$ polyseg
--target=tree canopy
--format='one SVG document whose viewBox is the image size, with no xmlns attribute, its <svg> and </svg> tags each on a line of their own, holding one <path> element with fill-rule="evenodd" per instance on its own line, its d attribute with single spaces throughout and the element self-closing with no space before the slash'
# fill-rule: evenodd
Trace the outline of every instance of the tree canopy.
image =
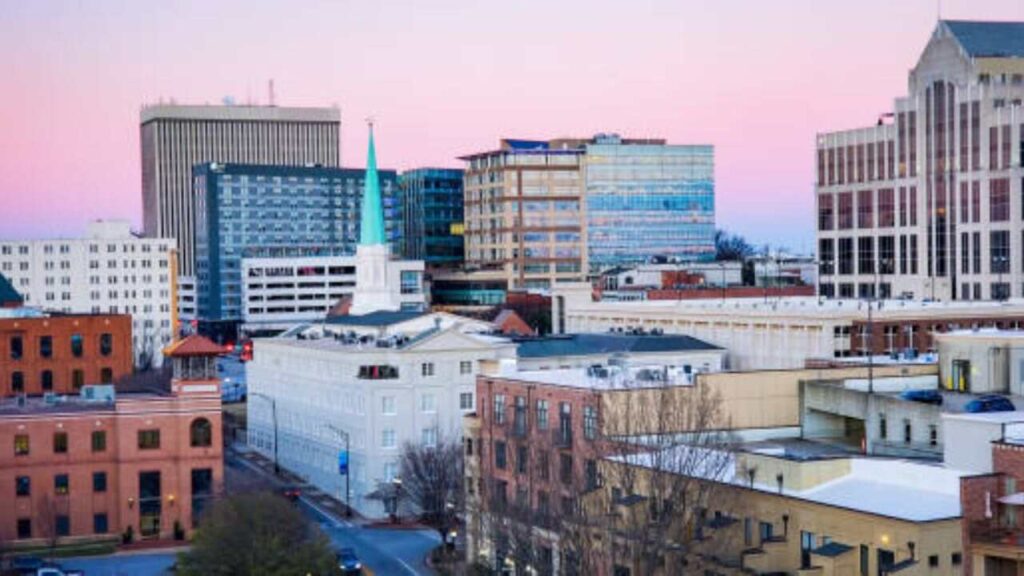
<svg viewBox="0 0 1024 576">
<path fill-rule="evenodd" d="M 729 261 L 744 260 L 754 254 L 755 250 L 753 246 L 742 236 L 737 234 L 732 234 L 727 231 L 722 229 L 717 229 L 714 237 L 715 245 L 715 260 L 720 261 Z"/>
<path fill-rule="evenodd" d="M 177 574 L 185 576 L 228 576 L 242 574 L 253 576 L 335 575 L 340 573 L 335 555 L 326 536 L 291 504 L 284 499 L 269 493 L 254 493 L 234 496 L 219 502 L 204 517 L 195 535 L 191 550 L 182 554 L 179 558 Z"/>
</svg>

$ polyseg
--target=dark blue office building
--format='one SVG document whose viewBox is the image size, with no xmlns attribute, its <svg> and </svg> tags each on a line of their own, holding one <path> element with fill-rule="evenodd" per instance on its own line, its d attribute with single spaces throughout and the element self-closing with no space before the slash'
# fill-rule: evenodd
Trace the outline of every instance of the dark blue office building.
<svg viewBox="0 0 1024 576">
<path fill-rule="evenodd" d="M 321 167 L 297 167 L 209 163 L 194 166 L 193 181 L 196 222 L 195 228 L 197 315 L 201 326 L 213 323 L 236 323 L 242 317 L 242 259 L 246 257 L 277 257 L 286 258 L 354 254 L 360 238 L 360 219 L 365 170 Z M 379 175 L 387 237 L 394 253 L 400 247 L 402 232 L 398 179 L 396 171 L 380 170 Z"/>
<path fill-rule="evenodd" d="M 455 267 L 464 261 L 464 248 L 462 232 L 464 199 L 463 194 L 463 171 L 458 169 L 421 168 L 404 172 L 400 178 L 404 227 L 404 256 L 409 259 L 422 260 L 429 266 Z"/>
</svg>

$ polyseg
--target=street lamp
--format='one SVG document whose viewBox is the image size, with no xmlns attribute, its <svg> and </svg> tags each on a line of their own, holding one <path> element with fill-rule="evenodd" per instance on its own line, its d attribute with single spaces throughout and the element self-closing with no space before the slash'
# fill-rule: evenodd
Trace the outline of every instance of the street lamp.
<svg viewBox="0 0 1024 576">
<path fill-rule="evenodd" d="M 398 507 L 400 495 L 402 488 L 402 480 L 398 477 L 394 477 L 391 482 L 391 493 L 388 499 L 388 507 L 392 523 L 397 523 L 398 515 Z"/>
<path fill-rule="evenodd" d="M 350 434 L 328 423 L 326 427 L 343 438 L 346 456 L 345 485 L 345 496 L 346 516 L 351 517 L 352 513 L 350 501 L 350 479 L 351 473 Z"/>
<path fill-rule="evenodd" d="M 248 392 L 248 396 L 260 398 L 270 403 L 272 410 L 272 416 L 274 435 L 274 469 L 275 475 L 279 475 L 280 471 L 278 455 L 278 425 L 276 407 L 276 400 L 270 396 L 257 392 Z"/>
</svg>

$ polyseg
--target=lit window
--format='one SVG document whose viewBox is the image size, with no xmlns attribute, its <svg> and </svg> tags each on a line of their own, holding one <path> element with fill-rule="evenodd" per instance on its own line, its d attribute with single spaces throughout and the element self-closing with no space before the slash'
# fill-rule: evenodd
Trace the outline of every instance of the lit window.
<svg viewBox="0 0 1024 576">
<path fill-rule="evenodd" d="M 141 450 L 160 449 L 160 430 L 156 429 L 151 429 L 149 430 L 142 430 L 138 431 L 138 448 Z"/>
</svg>

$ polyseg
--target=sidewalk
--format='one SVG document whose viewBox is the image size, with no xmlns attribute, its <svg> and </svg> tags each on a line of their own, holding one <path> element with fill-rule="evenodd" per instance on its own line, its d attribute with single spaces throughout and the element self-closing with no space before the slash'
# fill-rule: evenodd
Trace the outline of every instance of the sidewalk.
<svg viewBox="0 0 1024 576">
<path fill-rule="evenodd" d="M 356 525 L 365 526 L 372 522 L 360 515 L 353 509 L 351 517 L 347 517 L 345 504 L 332 496 L 324 492 L 297 475 L 281 467 L 279 473 L 275 474 L 273 461 L 265 457 L 241 442 L 235 442 L 229 448 L 239 459 L 256 468 L 266 477 L 281 487 L 286 486 L 298 486 L 301 490 L 303 499 L 315 507 L 339 520 L 344 520 Z"/>
<path fill-rule="evenodd" d="M 404 518 L 395 525 L 384 519 L 369 519 L 362 516 L 353 508 L 351 517 L 346 516 L 346 505 L 333 495 L 322 491 L 299 476 L 283 468 L 275 475 L 273 460 L 264 456 L 241 441 L 235 441 L 228 449 L 236 454 L 239 459 L 256 468 L 266 477 L 281 487 L 288 486 L 296 486 L 301 489 L 302 499 L 316 508 L 340 521 L 344 521 L 363 528 L 376 528 L 405 530 L 428 529 L 430 528 L 412 519 Z"/>
</svg>

